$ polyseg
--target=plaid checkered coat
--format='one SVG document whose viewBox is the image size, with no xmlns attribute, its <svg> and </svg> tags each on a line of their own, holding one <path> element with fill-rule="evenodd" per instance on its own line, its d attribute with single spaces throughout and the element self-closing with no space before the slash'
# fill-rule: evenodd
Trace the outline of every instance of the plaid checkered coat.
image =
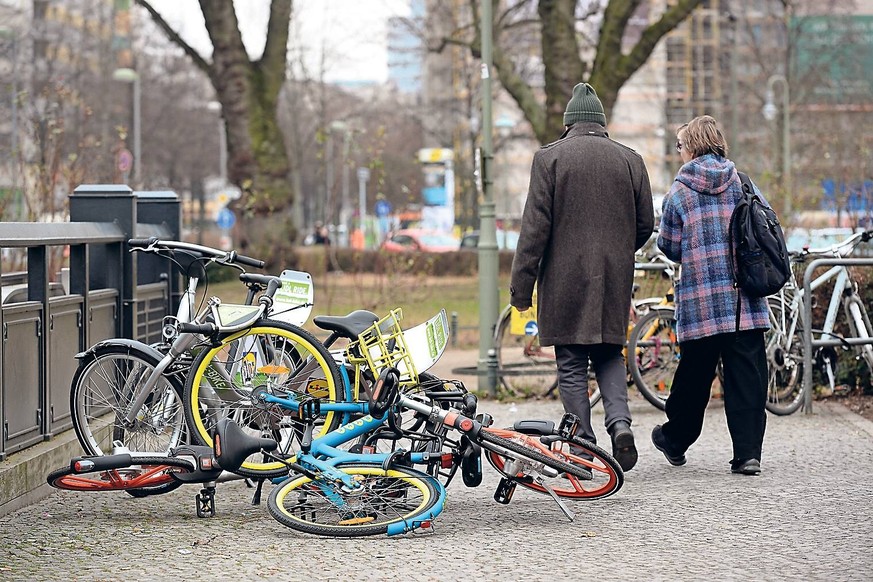
<svg viewBox="0 0 873 582">
<path fill-rule="evenodd" d="M 731 214 L 742 193 L 742 185 L 733 162 L 718 155 L 709 154 L 695 158 L 682 166 L 664 202 L 657 245 L 670 259 L 682 263 L 681 280 L 675 287 L 677 331 L 680 342 L 736 331 L 737 294 L 742 292 L 740 330 L 769 328 L 766 298 L 752 298 L 734 286 L 733 272 L 731 264 L 728 231 Z"/>
</svg>

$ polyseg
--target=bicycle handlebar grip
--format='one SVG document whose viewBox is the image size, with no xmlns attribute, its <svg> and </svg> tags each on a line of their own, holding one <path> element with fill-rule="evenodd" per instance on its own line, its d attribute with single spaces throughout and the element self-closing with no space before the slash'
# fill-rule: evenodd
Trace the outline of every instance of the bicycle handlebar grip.
<svg viewBox="0 0 873 582">
<path fill-rule="evenodd" d="M 265 262 L 254 258 L 239 254 L 235 254 L 232 260 L 234 262 L 257 268 L 262 268 L 265 266 Z"/>
<path fill-rule="evenodd" d="M 214 333 L 219 328 L 213 323 L 195 324 L 193 323 L 180 323 L 178 327 L 180 332 L 185 333 L 193 333 L 207 335 Z"/>
<path fill-rule="evenodd" d="M 265 296 L 273 297 L 277 291 L 282 286 L 282 282 L 280 278 L 276 277 L 272 277 L 269 282 L 266 290 L 265 291 Z"/>
<path fill-rule="evenodd" d="M 117 454 L 95 457 L 84 457 L 72 459 L 70 468 L 74 472 L 79 473 L 126 468 L 131 466 L 132 462 L 132 456 L 128 453 Z"/>
<path fill-rule="evenodd" d="M 132 238 L 128 240 L 129 246 L 134 247 L 138 247 L 145 248 L 150 246 L 159 240 L 157 237 L 152 237 L 148 238 Z"/>
</svg>

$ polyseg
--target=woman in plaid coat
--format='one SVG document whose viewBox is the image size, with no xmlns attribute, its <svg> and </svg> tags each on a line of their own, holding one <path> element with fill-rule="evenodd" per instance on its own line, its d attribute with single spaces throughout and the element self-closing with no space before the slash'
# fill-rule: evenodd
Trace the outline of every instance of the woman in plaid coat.
<svg viewBox="0 0 873 582">
<path fill-rule="evenodd" d="M 713 117 L 701 115 L 678 129 L 676 146 L 684 162 L 664 202 L 658 241 L 659 248 L 671 259 L 682 264 L 682 277 L 675 290 L 677 328 L 681 357 L 666 405 L 668 421 L 662 426 L 656 426 L 652 434 L 653 443 L 673 465 L 685 464 L 685 452 L 700 436 L 712 381 L 719 358 L 723 360 L 725 413 L 733 445 L 731 472 L 752 475 L 760 473 L 760 460 L 766 420 L 767 365 L 763 333 L 770 327 L 766 299 L 749 297 L 734 285 L 728 231 L 731 214 L 742 195 L 742 185 L 733 162 L 726 158 L 727 142 Z M 742 293 L 739 326 L 737 331 L 737 293 Z"/>
</svg>

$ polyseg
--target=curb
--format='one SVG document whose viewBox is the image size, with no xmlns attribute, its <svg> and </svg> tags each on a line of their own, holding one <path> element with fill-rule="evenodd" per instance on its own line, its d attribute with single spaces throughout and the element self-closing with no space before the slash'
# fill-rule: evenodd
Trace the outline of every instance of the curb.
<svg viewBox="0 0 873 582">
<path fill-rule="evenodd" d="M 83 455 L 82 450 L 73 430 L 68 430 L 51 439 L 12 455 L 0 464 L 0 516 L 4 516 L 19 509 L 49 496 L 55 490 L 45 482 L 47 474 L 53 470 L 69 464 L 71 458 Z"/>
</svg>

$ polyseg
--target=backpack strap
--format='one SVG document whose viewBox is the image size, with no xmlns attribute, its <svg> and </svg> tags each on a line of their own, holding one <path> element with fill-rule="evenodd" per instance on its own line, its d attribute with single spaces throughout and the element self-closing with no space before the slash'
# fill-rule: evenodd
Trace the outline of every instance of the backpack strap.
<svg viewBox="0 0 873 582">
<path fill-rule="evenodd" d="M 734 211 L 729 224 L 729 243 L 731 266 L 734 277 L 734 287 L 737 293 L 736 315 L 735 322 L 735 332 L 737 335 L 740 330 L 741 310 L 741 291 L 738 285 L 736 273 L 737 267 L 736 268 L 735 246 L 733 237 L 734 225 L 736 214 Z M 748 199 L 754 195 L 754 189 L 751 183 L 749 176 L 742 172 L 736 171 L 741 181 L 743 198 Z"/>
</svg>

